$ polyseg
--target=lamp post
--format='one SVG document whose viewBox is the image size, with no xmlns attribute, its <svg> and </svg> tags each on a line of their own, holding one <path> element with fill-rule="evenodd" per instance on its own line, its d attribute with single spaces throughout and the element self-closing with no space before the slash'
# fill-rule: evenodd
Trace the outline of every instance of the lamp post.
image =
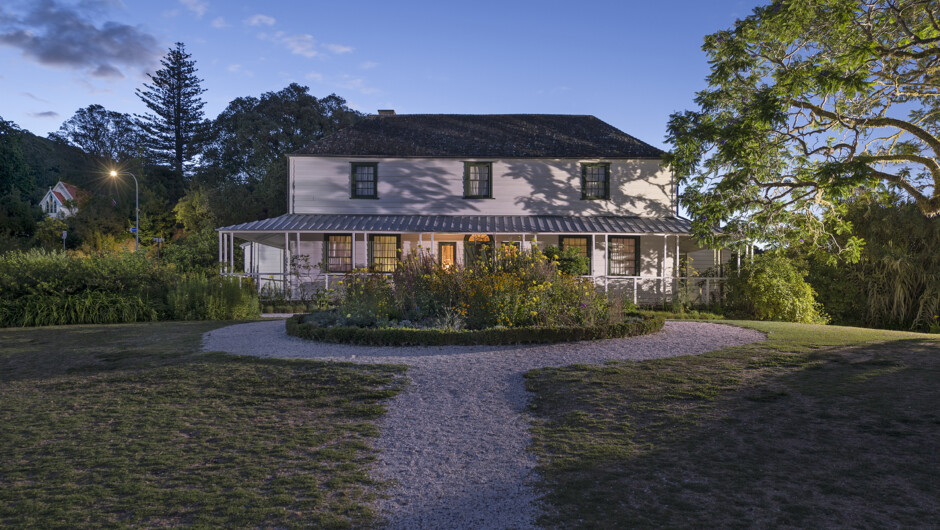
<svg viewBox="0 0 940 530">
<path fill-rule="evenodd" d="M 120 174 L 130 175 L 134 179 L 135 185 L 135 225 L 134 230 L 136 239 L 135 244 L 135 252 L 139 250 L 139 186 L 135 175 L 129 172 L 120 172 L 113 170 L 109 172 L 112 178 L 116 178 Z"/>
</svg>

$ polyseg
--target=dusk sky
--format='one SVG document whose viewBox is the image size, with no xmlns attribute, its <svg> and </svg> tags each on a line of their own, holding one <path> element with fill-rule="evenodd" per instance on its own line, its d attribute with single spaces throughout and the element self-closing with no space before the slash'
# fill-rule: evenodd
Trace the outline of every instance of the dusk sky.
<svg viewBox="0 0 940 530">
<path fill-rule="evenodd" d="M 56 129 L 77 110 L 95 102 L 117 112 L 140 113 L 145 109 L 134 94 L 173 42 L 183 41 L 195 61 L 203 82 L 206 117 L 215 117 L 233 98 L 280 90 L 293 81 L 308 86 L 313 96 L 342 95 L 356 109 L 370 114 L 383 107 L 401 113 L 538 113 L 591 114 L 655 146 L 662 147 L 669 113 L 693 107 L 694 92 L 703 88 L 709 65 L 700 49 L 703 36 L 731 25 L 763 2 L 742 0 L 578 1 L 347 1 L 314 2 L 191 0 L 142 1 L 138 0 L 0 0 L 0 116 L 42 136 Z"/>
</svg>

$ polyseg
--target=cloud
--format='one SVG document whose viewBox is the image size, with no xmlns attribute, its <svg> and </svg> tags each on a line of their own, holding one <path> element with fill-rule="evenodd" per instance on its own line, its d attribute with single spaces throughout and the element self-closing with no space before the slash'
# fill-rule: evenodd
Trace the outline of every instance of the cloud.
<svg viewBox="0 0 940 530">
<path fill-rule="evenodd" d="M 106 79 L 121 79 L 125 77 L 123 73 L 118 69 L 110 65 L 102 64 L 89 73 L 94 77 Z"/>
<path fill-rule="evenodd" d="M 337 54 L 350 53 L 355 49 L 353 47 L 335 44 L 329 44 L 325 46 L 333 53 Z"/>
<path fill-rule="evenodd" d="M 43 112 L 32 113 L 28 113 L 28 115 L 34 118 L 57 118 L 61 115 L 54 111 L 41 111 Z"/>
<path fill-rule="evenodd" d="M 197 18 L 201 18 L 205 14 L 208 9 L 209 4 L 205 1 L 199 0 L 179 0 L 181 4 L 187 8 L 190 11 L 196 14 Z"/>
<path fill-rule="evenodd" d="M 49 101 L 41 98 L 29 92 L 21 92 L 21 95 L 28 98 L 38 102 L 49 104 L 52 103 Z"/>
<path fill-rule="evenodd" d="M 293 54 L 299 55 L 310 58 L 319 55 L 319 52 L 315 50 L 316 42 L 312 35 L 308 34 L 301 34 L 284 37 L 281 40 Z"/>
<path fill-rule="evenodd" d="M 321 73 L 315 72 L 309 72 L 305 77 L 306 79 L 315 81 L 320 82 L 322 81 L 324 77 Z"/>
<path fill-rule="evenodd" d="M 78 78 L 74 78 L 73 81 L 77 84 L 83 88 L 90 94 L 112 94 L 113 90 L 105 88 L 103 89 L 97 87 L 86 79 Z"/>
<path fill-rule="evenodd" d="M 347 74 L 343 74 L 336 84 L 340 87 L 346 89 L 358 91 L 359 93 L 366 94 L 372 94 L 378 92 L 378 89 L 366 86 L 366 81 L 363 79 L 350 76 Z"/>
<path fill-rule="evenodd" d="M 378 64 L 377 62 L 367 61 L 362 63 L 358 66 L 362 69 L 371 69 L 379 65 Z"/>
<path fill-rule="evenodd" d="M 76 5 L 66 5 L 54 0 L 39 0 L 30 4 L 26 11 L 20 13 L 4 12 L 0 18 L 0 44 L 19 49 L 24 57 L 46 66 L 63 67 L 84 70 L 97 77 L 118 78 L 125 76 L 119 67 L 149 69 L 156 64 L 160 56 L 160 47 L 156 38 L 136 27 L 111 21 L 106 21 L 97 26 L 91 19 L 101 19 L 103 10 L 111 4 L 99 1 L 86 0 Z"/>
<path fill-rule="evenodd" d="M 250 17 L 244 21 L 246 25 L 253 26 L 273 26 L 277 20 L 275 18 L 265 15 L 261 14 L 257 14 L 251 17 Z"/>
<path fill-rule="evenodd" d="M 211 23 L 211 27 L 218 29 L 223 29 L 231 26 L 227 23 L 223 17 L 218 17 L 213 19 Z"/>
</svg>

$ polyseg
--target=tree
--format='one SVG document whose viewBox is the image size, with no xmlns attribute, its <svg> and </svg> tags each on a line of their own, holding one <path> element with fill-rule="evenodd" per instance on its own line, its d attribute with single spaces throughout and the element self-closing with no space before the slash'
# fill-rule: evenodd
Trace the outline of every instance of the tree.
<svg viewBox="0 0 940 530">
<path fill-rule="evenodd" d="M 260 98 L 252 97 L 237 98 L 212 122 L 210 139 L 206 147 L 198 180 L 205 185 L 216 189 L 212 199 L 215 203 L 213 210 L 222 222 L 229 223 L 278 215 L 285 212 L 288 170 L 286 154 L 299 150 L 311 143 L 358 120 L 363 115 L 349 108 L 344 99 L 334 94 L 319 99 L 309 94 L 307 87 L 293 83 L 279 91 L 263 93 Z"/>
<path fill-rule="evenodd" d="M 780 0 L 754 10 L 753 14 L 730 29 L 707 36 L 703 47 L 712 66 L 707 89 L 697 94 L 698 110 L 672 114 L 668 129 L 672 149 L 665 159 L 684 187 L 681 201 L 691 214 L 695 233 L 706 240 L 722 239 L 730 245 L 750 238 L 781 242 L 801 240 L 828 247 L 850 259 L 858 258 L 862 239 L 834 237 L 847 231 L 845 199 L 858 189 L 893 188 L 902 190 L 928 217 L 940 213 L 940 4 L 935 0 Z M 723 234 L 715 236 L 715 226 L 723 226 Z"/>
<path fill-rule="evenodd" d="M 58 132 L 50 134 L 50 139 L 58 140 L 81 149 L 85 152 L 115 162 L 122 162 L 134 157 L 138 143 L 139 130 L 130 115 L 108 110 L 96 103 L 80 109 L 69 119 L 63 123 Z"/>
<path fill-rule="evenodd" d="M 6 121 L 0 118 L 0 197 L 12 193 L 14 189 L 23 194 L 28 194 L 33 191 L 34 181 L 31 171 L 23 155 L 21 144 L 22 132 L 14 123 Z"/>
<path fill-rule="evenodd" d="M 144 133 L 146 145 L 155 161 L 167 164 L 178 177 L 183 177 L 202 147 L 204 126 L 202 109 L 205 103 L 200 97 L 205 91 L 199 84 L 203 81 L 196 76 L 195 61 L 190 59 L 191 55 L 185 52 L 184 44 L 178 42 L 161 61 L 163 67 L 154 74 L 148 74 L 152 84 L 143 84 L 146 90 L 136 89 L 137 95 L 152 112 L 138 116 L 138 124 Z"/>
</svg>

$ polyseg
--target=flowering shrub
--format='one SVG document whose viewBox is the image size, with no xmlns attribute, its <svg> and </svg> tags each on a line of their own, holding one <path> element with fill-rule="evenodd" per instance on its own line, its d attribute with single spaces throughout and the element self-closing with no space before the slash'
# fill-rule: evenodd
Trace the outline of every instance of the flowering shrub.
<svg viewBox="0 0 940 530">
<path fill-rule="evenodd" d="M 608 323 L 611 315 L 608 300 L 589 279 L 567 274 L 559 270 L 558 264 L 537 250 L 523 251 L 507 244 L 495 253 L 464 266 L 441 267 L 428 253 L 412 253 L 406 256 L 389 280 L 384 276 L 358 271 L 347 276 L 344 292 L 339 305 L 339 318 L 345 320 L 344 324 L 369 326 L 394 320 L 406 320 L 423 327 L 483 329 L 498 326 L 508 327 L 533 326 L 545 327 L 564 326 L 590 326 Z"/>
</svg>

